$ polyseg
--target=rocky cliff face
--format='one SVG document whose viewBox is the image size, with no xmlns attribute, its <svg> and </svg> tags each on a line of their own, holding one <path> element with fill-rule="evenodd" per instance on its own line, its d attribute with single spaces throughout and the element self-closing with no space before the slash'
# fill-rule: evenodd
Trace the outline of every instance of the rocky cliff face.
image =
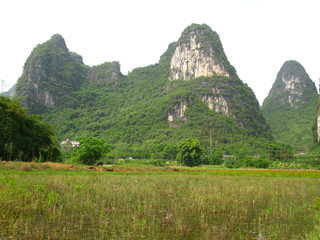
<svg viewBox="0 0 320 240">
<path fill-rule="evenodd" d="M 181 78 L 185 80 L 189 80 L 192 78 L 196 78 L 202 76 L 208 76 L 217 75 L 230 77 L 224 68 L 223 64 L 221 64 L 217 58 L 213 48 L 209 46 L 206 50 L 204 46 L 205 44 L 200 41 L 200 37 L 197 32 L 193 31 L 188 34 L 188 39 L 177 46 L 173 54 L 170 65 L 170 73 L 169 80 L 175 80 Z"/>
<path fill-rule="evenodd" d="M 56 80 L 55 76 L 49 76 L 49 74 L 45 67 L 46 63 L 40 59 L 34 59 L 34 61 L 29 61 L 25 67 L 26 73 L 26 82 L 28 86 L 27 86 L 29 90 L 28 93 L 30 98 L 31 96 L 35 102 L 41 103 L 45 106 L 49 108 L 54 106 L 55 104 L 55 98 L 52 93 L 47 90 L 42 88 L 42 83 L 48 80 L 55 81 L 57 81 Z M 24 103 L 28 106 L 28 99 L 26 99 Z M 20 91 L 20 88 L 17 90 Z M 42 59 L 45 60 L 47 59 Z"/>
<path fill-rule="evenodd" d="M 226 68 L 224 60 L 226 58 L 223 52 L 222 46 L 218 35 L 205 25 L 198 25 L 194 24 L 185 30 L 177 43 L 170 62 L 170 70 L 169 79 L 172 80 L 181 79 L 188 80 L 199 77 L 216 75 L 229 77 L 230 75 Z"/>
<path fill-rule="evenodd" d="M 302 151 L 306 151 L 312 142 L 312 138 L 311 129 L 313 124 L 316 107 L 318 94 L 315 84 L 310 78 L 301 64 L 296 61 L 291 60 L 285 62 L 281 68 L 271 89 L 267 97 L 264 101 L 262 106 L 262 110 L 267 121 L 271 127 L 276 140 L 280 142 L 292 145 L 297 150 Z"/>
<path fill-rule="evenodd" d="M 22 76 L 18 80 L 16 93 L 24 105 L 32 112 L 40 112 L 46 108 L 51 108 L 61 103 L 62 97 L 72 91 L 76 90 L 82 84 L 84 70 L 81 64 L 82 59 L 80 55 L 70 53 L 61 35 L 55 33 L 50 40 L 37 46 L 30 55 L 25 64 Z"/>
<path fill-rule="evenodd" d="M 183 121 L 186 121 L 187 119 L 185 113 L 187 109 L 187 100 L 184 100 L 180 102 L 175 104 L 173 108 L 174 109 L 169 110 L 168 115 L 168 121 L 171 127 L 172 126 L 177 126 L 174 122 L 175 120 L 180 119 Z"/>
<path fill-rule="evenodd" d="M 181 84 L 189 88 L 181 98 L 189 100 L 180 102 L 168 111 L 167 120 L 170 126 L 177 126 L 174 124 L 179 118 L 183 122 L 191 121 L 192 118 L 188 116 L 188 112 L 192 112 L 193 106 L 197 105 L 201 101 L 206 104 L 208 111 L 223 115 L 230 119 L 239 127 L 258 135 L 263 133 L 270 138 L 269 129 L 260 111 L 258 103 L 251 89 L 244 84 L 237 75 L 235 70 L 229 62 L 224 52 L 221 42 L 217 33 L 213 31 L 206 25 L 192 24 L 183 31 L 181 36 L 177 42 L 170 44 L 168 49 L 161 57 L 160 62 L 163 66 L 167 60 L 169 70 L 168 77 L 172 86 L 177 86 Z M 181 89 L 178 90 L 179 94 L 181 94 Z M 178 80 L 188 80 L 187 82 Z"/>
<path fill-rule="evenodd" d="M 222 96 L 216 96 L 204 95 L 201 100 L 207 104 L 209 109 L 216 111 L 214 112 L 219 112 L 223 114 L 228 116 L 230 115 L 229 104 L 226 99 Z"/>
<path fill-rule="evenodd" d="M 179 79 L 188 80 L 201 77 L 219 76 L 230 77 L 230 75 L 226 69 L 233 69 L 232 68 L 225 55 L 218 34 L 214 32 L 206 25 L 193 24 L 185 29 L 177 42 L 172 44 L 169 48 L 171 48 L 170 67 L 169 80 L 175 80 Z M 225 115 L 230 115 L 229 103 L 220 93 L 220 89 L 216 86 L 212 88 L 212 93 L 200 96 L 201 100 L 207 104 L 208 108 L 216 112 L 219 112 Z M 186 102 L 182 102 L 169 111 L 168 116 L 168 122 L 171 123 L 172 121 L 180 118 L 186 121 L 184 113 L 186 109 Z"/>
</svg>

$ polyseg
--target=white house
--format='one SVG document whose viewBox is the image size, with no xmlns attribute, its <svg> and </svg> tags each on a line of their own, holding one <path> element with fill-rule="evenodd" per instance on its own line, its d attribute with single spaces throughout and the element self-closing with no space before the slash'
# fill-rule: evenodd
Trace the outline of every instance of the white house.
<svg viewBox="0 0 320 240">
<path fill-rule="evenodd" d="M 65 140 L 60 143 L 61 145 L 65 145 L 73 147 L 79 147 L 80 146 L 80 142 L 76 141 L 72 141 L 68 139 L 66 140 Z"/>
</svg>

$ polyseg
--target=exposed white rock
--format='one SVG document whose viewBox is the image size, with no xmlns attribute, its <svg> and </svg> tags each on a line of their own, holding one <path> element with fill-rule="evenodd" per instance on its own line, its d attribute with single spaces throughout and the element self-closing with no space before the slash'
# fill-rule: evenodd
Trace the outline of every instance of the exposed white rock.
<svg viewBox="0 0 320 240">
<path fill-rule="evenodd" d="M 40 102 L 46 106 L 46 107 L 51 108 L 55 106 L 55 103 L 53 98 L 49 91 L 41 91 L 39 88 L 39 84 L 37 83 L 33 83 L 34 92 L 35 94 L 35 98 L 36 98 L 38 102 Z"/>
<path fill-rule="evenodd" d="M 222 96 L 210 96 L 206 95 L 202 97 L 202 101 L 206 103 L 208 105 L 209 109 L 213 110 L 217 112 L 219 112 L 225 115 L 229 116 L 231 115 L 230 112 L 229 106 L 227 100 Z"/>
<path fill-rule="evenodd" d="M 298 107 L 300 100 L 300 96 L 302 96 L 301 87 L 301 80 L 297 77 L 292 77 L 294 76 L 286 77 L 283 73 L 282 78 L 282 82 L 284 83 L 285 87 L 286 90 L 290 92 L 290 94 L 288 97 L 288 102 L 292 108 L 298 108 Z"/>
<path fill-rule="evenodd" d="M 297 85 L 300 85 L 300 81 L 298 77 L 295 77 L 291 76 L 290 78 L 286 78 L 283 74 L 282 79 L 282 80 L 285 85 L 285 89 L 294 90 L 298 89 L 297 88 Z"/>
<path fill-rule="evenodd" d="M 167 118 L 169 123 L 172 123 L 174 120 L 179 119 L 184 119 L 182 120 L 186 121 L 185 112 L 187 108 L 187 102 L 188 101 L 184 100 L 179 103 L 175 105 L 174 105 L 173 109 L 168 112 L 168 118 Z"/>
<path fill-rule="evenodd" d="M 302 95 L 301 88 L 301 80 L 297 77 L 295 77 L 291 76 L 290 78 L 286 78 L 283 76 L 282 75 L 282 80 L 285 85 L 285 89 L 290 91 L 292 94 L 299 95 L 299 96 Z"/>
<path fill-rule="evenodd" d="M 55 104 L 52 96 L 49 92 L 50 91 L 44 91 L 43 101 L 45 106 L 51 108 L 52 106 L 53 108 Z"/>
<path fill-rule="evenodd" d="M 194 32 L 190 34 L 189 42 L 179 44 L 176 48 L 171 59 L 170 67 L 170 71 L 169 80 L 175 80 L 181 78 L 187 80 L 192 78 L 196 78 L 202 76 L 210 76 L 214 75 L 227 76 L 229 77 L 229 75 L 225 70 L 223 65 L 219 63 L 215 60 L 214 51 L 212 47 L 205 48 L 200 41 L 197 40 L 198 36 Z"/>
</svg>

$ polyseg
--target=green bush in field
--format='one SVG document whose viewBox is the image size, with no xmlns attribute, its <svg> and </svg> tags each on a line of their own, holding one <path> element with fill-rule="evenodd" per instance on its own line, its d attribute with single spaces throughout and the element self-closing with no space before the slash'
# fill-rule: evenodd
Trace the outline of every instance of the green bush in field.
<svg viewBox="0 0 320 240">
<path fill-rule="evenodd" d="M 206 156 L 203 157 L 203 164 L 214 165 L 219 165 L 223 164 L 223 160 L 222 158 L 223 152 L 219 149 L 217 149 L 213 151 L 208 151 Z"/>
<path fill-rule="evenodd" d="M 110 146 L 103 140 L 92 137 L 85 137 L 80 140 L 80 146 L 75 150 L 74 155 L 75 159 L 80 163 L 84 164 L 91 165 L 95 164 L 98 160 L 110 151 Z"/>
<path fill-rule="evenodd" d="M 204 149 L 200 146 L 200 142 L 196 139 L 189 138 L 179 143 L 177 149 L 178 154 L 177 155 L 177 160 L 184 165 L 192 167 L 193 166 L 197 166 L 201 164 L 201 158 L 204 152 Z"/>
<path fill-rule="evenodd" d="M 266 159 L 258 158 L 255 158 L 251 159 L 247 159 L 243 160 L 242 164 L 244 167 L 248 167 L 263 168 L 268 168 L 270 164 L 270 161 Z"/>
<path fill-rule="evenodd" d="M 236 158 L 226 158 L 224 161 L 224 166 L 228 168 L 237 168 L 241 167 L 241 162 Z"/>
<path fill-rule="evenodd" d="M 278 160 L 285 160 L 289 159 L 293 157 L 292 149 L 289 145 L 276 142 L 275 142 L 268 144 L 267 148 L 270 158 L 271 161 Z"/>
</svg>

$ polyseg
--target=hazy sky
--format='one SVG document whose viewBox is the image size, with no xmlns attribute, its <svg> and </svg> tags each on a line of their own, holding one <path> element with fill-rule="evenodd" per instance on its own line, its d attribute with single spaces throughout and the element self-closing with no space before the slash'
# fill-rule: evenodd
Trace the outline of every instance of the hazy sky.
<svg viewBox="0 0 320 240">
<path fill-rule="evenodd" d="M 182 31 L 192 23 L 205 23 L 218 33 L 229 61 L 236 69 L 240 78 L 252 88 L 261 104 L 268 93 L 283 63 L 287 60 L 296 60 L 302 64 L 317 87 L 320 76 L 320 0 L 164 0 L 158 1 L 148 0 L 0 0 L 0 80 L 5 80 L 7 88 L 12 86 L 22 73 L 23 65 L 35 46 L 50 39 L 53 34 L 58 33 L 63 36 L 69 49 L 83 56 L 85 64 L 92 66 L 108 61 L 119 61 L 121 65 L 121 70 L 123 74 L 137 67 L 141 67 L 156 63 L 167 48 L 170 43 L 178 40 Z"/>
</svg>

